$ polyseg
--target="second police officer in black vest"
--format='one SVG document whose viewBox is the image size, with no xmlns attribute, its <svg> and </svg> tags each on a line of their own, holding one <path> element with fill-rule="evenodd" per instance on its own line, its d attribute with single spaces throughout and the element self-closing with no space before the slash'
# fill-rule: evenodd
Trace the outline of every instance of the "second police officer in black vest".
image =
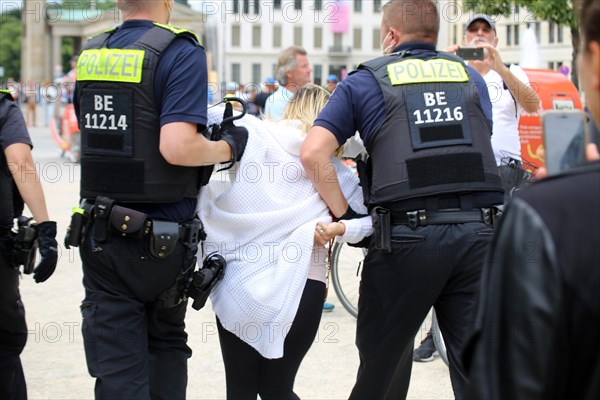
<svg viewBox="0 0 600 400">
<path fill-rule="evenodd" d="M 479 286 L 480 273 L 492 235 L 493 206 L 503 202 L 503 192 L 491 145 L 491 105 L 487 89 L 481 76 L 456 57 L 435 50 L 439 28 L 439 17 L 433 0 L 392 0 L 383 6 L 381 29 L 385 56 L 363 63 L 358 70 L 338 85 L 331 99 L 316 121 L 301 151 L 302 162 L 335 217 L 352 218 L 353 212 L 343 197 L 328 158 L 358 130 L 369 154 L 366 168 L 360 170 L 365 199 L 373 217 L 375 233 L 370 242 L 362 273 L 356 341 L 360 357 L 360 367 L 350 399 L 382 398 L 397 399 L 406 397 L 411 373 L 414 338 L 431 307 L 435 307 L 448 352 L 452 384 L 456 398 L 462 398 L 465 376 L 459 359 L 461 347 L 471 328 L 471 312 Z"/>
<path fill-rule="evenodd" d="M 27 130 L 22 112 L 9 91 L 0 90 L 0 398 L 10 400 L 27 399 L 26 384 L 21 364 L 20 355 L 26 343 L 28 334 L 23 303 L 20 296 L 19 286 L 21 265 L 25 274 L 33 274 L 34 280 L 38 283 L 44 282 L 54 273 L 58 258 L 58 250 L 56 240 L 56 222 L 48 220 L 48 214 L 40 178 L 37 173 L 31 153 L 32 142 Z M 35 222 L 22 215 L 25 203 L 33 215 Z M 34 268 L 36 252 L 39 247 L 40 261 Z M 16 233 L 13 228 L 15 217 L 19 223 Z"/>
<path fill-rule="evenodd" d="M 82 134 L 81 191 L 82 205 L 75 211 L 73 221 L 83 221 L 84 237 L 73 223 L 67 241 L 80 245 L 84 276 L 85 298 L 82 303 L 83 333 L 88 370 L 96 379 L 95 392 L 96 398 L 159 398 L 182 399 L 186 398 L 187 360 L 191 355 L 184 323 L 187 303 L 180 290 L 193 269 L 201 224 L 194 217 L 202 165 L 233 162 L 241 158 L 247 139 L 247 131 L 232 124 L 222 132 L 222 140 L 211 141 L 198 133 L 206 128 L 207 76 L 205 52 L 194 33 L 167 25 L 174 4 L 173 0 L 156 1 L 122 0 L 117 3 L 124 20 L 122 25 L 90 39 L 78 59 L 75 105 Z"/>
</svg>

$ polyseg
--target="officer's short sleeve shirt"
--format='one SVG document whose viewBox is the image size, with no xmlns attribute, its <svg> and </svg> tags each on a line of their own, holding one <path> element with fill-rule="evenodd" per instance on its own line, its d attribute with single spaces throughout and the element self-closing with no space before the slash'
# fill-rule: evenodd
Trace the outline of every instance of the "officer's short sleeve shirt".
<svg viewBox="0 0 600 400">
<path fill-rule="evenodd" d="M 0 116 L 4 116 L 0 121 L 0 146 L 3 151 L 12 144 L 20 143 L 27 144 L 33 148 L 32 142 L 27 129 L 23 115 L 16 102 L 4 99 L 0 101 L 0 109 L 3 109 L 7 112 L 0 112 Z"/>
</svg>

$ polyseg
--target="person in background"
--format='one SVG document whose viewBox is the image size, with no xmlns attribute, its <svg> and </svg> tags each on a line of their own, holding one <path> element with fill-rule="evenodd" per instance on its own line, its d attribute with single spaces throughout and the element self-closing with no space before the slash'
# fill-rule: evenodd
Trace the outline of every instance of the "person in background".
<svg viewBox="0 0 600 400">
<path fill-rule="evenodd" d="M 326 82 L 325 87 L 331 94 L 334 91 L 338 83 L 338 79 L 336 75 L 332 74 L 328 76 Z"/>
<path fill-rule="evenodd" d="M 600 163 L 596 146 L 588 145 L 588 159 L 592 161 L 540 180 L 519 191 L 508 206 L 496 235 L 484 270 L 475 331 L 465 350 L 464 358 L 470 382 L 466 399 L 595 399 L 600 397 L 600 255 L 598 247 L 600 240 Z M 577 63 L 580 81 L 594 122 L 600 121 L 600 3 L 595 0 L 574 1 L 574 7 L 578 10 L 581 41 Z"/>
<path fill-rule="evenodd" d="M 531 86 L 528 77 L 521 67 L 515 64 L 504 64 L 497 46 L 499 41 L 493 19 L 485 14 L 476 14 L 466 23 L 462 47 L 478 47 L 484 49 L 485 58 L 481 60 L 468 60 L 467 64 L 476 69 L 484 78 L 492 101 L 493 123 L 492 145 L 497 165 L 501 165 L 504 159 L 511 158 L 519 162 L 521 161 L 521 145 L 519 136 L 518 125 L 521 107 L 525 112 L 532 113 L 537 112 L 540 106 L 539 97 Z M 444 50 L 454 54 L 462 45 L 455 44 Z"/>
<path fill-rule="evenodd" d="M 258 107 L 259 115 L 264 115 L 265 111 L 266 102 L 269 96 L 274 93 L 277 87 L 275 79 L 271 77 L 267 77 L 263 83 L 261 92 L 256 95 L 255 103 Z"/>
<path fill-rule="evenodd" d="M 312 82 L 311 77 L 312 69 L 308 59 L 306 50 L 298 46 L 292 46 L 283 50 L 280 54 L 276 67 L 275 77 L 279 84 L 279 88 L 272 95 L 268 97 L 265 107 L 265 118 L 271 120 L 278 120 L 282 118 L 284 110 L 287 104 L 292 98 L 296 91 L 308 83 Z"/>
<path fill-rule="evenodd" d="M 18 236 L 13 233 L 14 219 L 21 216 L 25 203 L 31 212 L 35 221 L 33 228 L 36 232 L 41 260 L 33 270 L 33 278 L 38 283 L 44 282 L 54 273 L 58 259 L 56 236 L 56 222 L 49 220 L 43 189 L 33 161 L 31 152 L 32 144 L 21 110 L 8 90 L 0 90 L 0 179 L 0 398 L 4 400 L 27 400 L 27 390 L 20 355 L 26 343 L 28 334 L 23 303 L 20 296 L 19 288 L 21 263 L 14 258 L 15 246 L 22 246 L 24 243 L 17 243 Z"/>
<path fill-rule="evenodd" d="M 25 111 L 26 125 L 29 127 L 33 127 L 37 126 L 37 107 L 38 99 L 39 95 L 38 84 L 32 80 L 28 80 L 24 93 L 26 106 Z"/>
</svg>

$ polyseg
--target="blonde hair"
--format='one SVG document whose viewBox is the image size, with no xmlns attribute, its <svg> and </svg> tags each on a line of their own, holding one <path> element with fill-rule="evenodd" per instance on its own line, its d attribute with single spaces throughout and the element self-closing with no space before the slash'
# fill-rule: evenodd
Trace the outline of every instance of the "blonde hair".
<svg viewBox="0 0 600 400">
<path fill-rule="evenodd" d="M 320 112 L 330 98 L 330 93 L 325 89 L 318 85 L 309 83 L 299 89 L 296 93 L 290 100 L 286 106 L 282 118 L 284 120 L 299 120 L 302 126 L 302 130 L 307 134 Z"/>
</svg>

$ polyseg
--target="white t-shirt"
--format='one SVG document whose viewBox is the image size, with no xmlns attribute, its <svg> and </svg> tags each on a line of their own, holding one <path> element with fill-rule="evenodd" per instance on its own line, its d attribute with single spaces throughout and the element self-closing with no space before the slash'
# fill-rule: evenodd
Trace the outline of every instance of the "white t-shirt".
<svg viewBox="0 0 600 400">
<path fill-rule="evenodd" d="M 520 111 L 518 105 L 509 90 L 505 88 L 503 80 L 496 71 L 491 70 L 483 76 L 487 86 L 492 104 L 493 120 L 493 126 L 492 145 L 497 165 L 500 165 L 502 158 L 510 157 L 521 160 L 521 145 L 519 136 L 518 125 Z M 529 79 L 521 67 L 511 64 L 509 70 L 522 82 L 529 85 Z"/>
</svg>

